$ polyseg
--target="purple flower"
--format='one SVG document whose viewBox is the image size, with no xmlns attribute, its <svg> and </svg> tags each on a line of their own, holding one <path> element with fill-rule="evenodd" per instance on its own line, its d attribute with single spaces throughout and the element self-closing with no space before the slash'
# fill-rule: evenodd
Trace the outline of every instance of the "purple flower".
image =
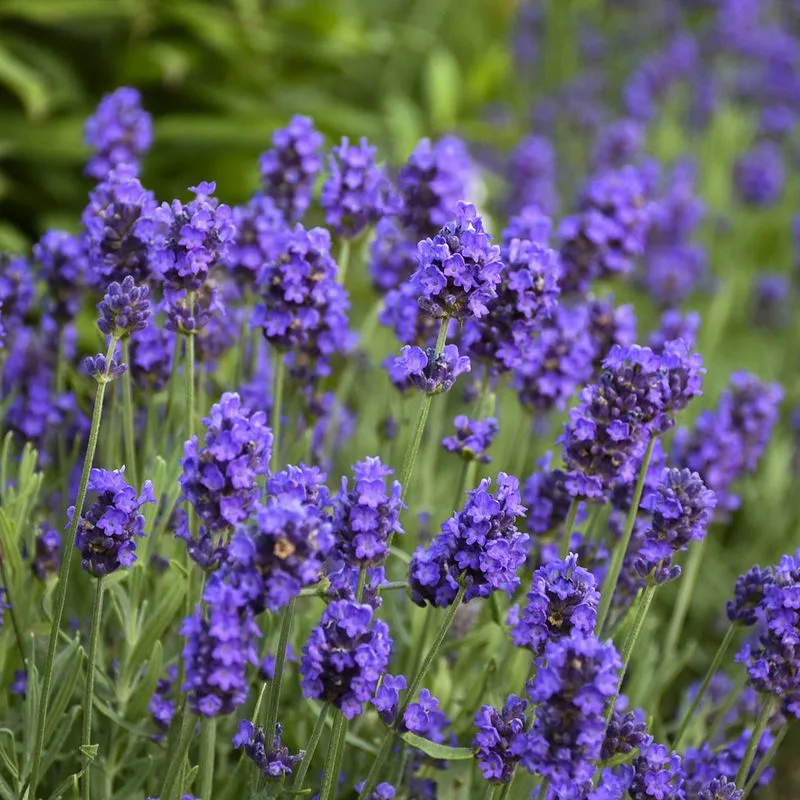
<svg viewBox="0 0 800 800">
<path fill-rule="evenodd" d="M 544 213 L 537 204 L 523 206 L 516 215 L 509 218 L 507 227 L 503 231 L 502 238 L 501 255 L 504 261 L 508 261 L 508 250 L 512 241 L 516 239 L 530 241 L 547 249 L 549 244 L 553 226 L 551 217 Z"/>
<path fill-rule="evenodd" d="M 645 135 L 645 128 L 639 121 L 631 119 L 621 119 L 601 129 L 596 142 L 593 157 L 593 167 L 595 171 L 600 171 L 619 169 L 634 162 L 643 148 Z"/>
<path fill-rule="evenodd" d="M 27 260 L 20 257 L 16 257 L 0 252 L 0 302 L 5 326 L 10 333 L 14 334 L 14 328 L 21 325 L 32 306 L 36 293 L 36 287 L 31 266 Z"/>
<path fill-rule="evenodd" d="M 377 222 L 374 239 L 370 247 L 369 269 L 373 284 L 378 291 L 382 293 L 398 288 L 407 281 L 417 268 L 417 246 L 408 233 L 401 229 L 392 218 L 384 217 Z"/>
<path fill-rule="evenodd" d="M 351 489 L 346 476 L 342 478 L 341 490 L 334 499 L 334 514 L 333 527 L 338 554 L 347 565 L 362 567 L 375 566 L 383 562 L 388 554 L 388 539 L 396 533 L 404 533 L 399 521 L 400 510 L 405 507 L 401 499 L 401 487 L 399 481 L 393 481 L 387 492 L 386 479 L 394 473 L 376 456 L 357 463 L 353 467 L 354 482 Z"/>
<path fill-rule="evenodd" d="M 320 202 L 325 214 L 325 222 L 337 235 L 351 239 L 356 237 L 368 227 L 392 211 L 391 186 L 383 171 L 376 166 L 375 159 L 376 148 L 368 146 L 366 138 L 362 138 L 358 145 L 351 145 L 344 136 L 340 145 L 334 148 L 329 159 L 330 173 L 322 188 Z"/>
<path fill-rule="evenodd" d="M 612 643 L 602 643 L 594 636 L 575 635 L 571 637 L 550 641 L 546 646 L 543 657 L 538 661 L 535 676 L 527 685 L 527 692 L 536 710 L 535 718 L 527 737 L 521 763 L 530 771 L 550 778 L 555 789 L 565 797 L 570 789 L 575 797 L 590 789 L 596 763 L 600 758 L 605 732 L 605 714 L 608 702 L 617 694 L 618 674 L 622 663 Z"/>
<path fill-rule="evenodd" d="M 644 712 L 640 709 L 624 712 L 624 696 L 620 696 L 613 711 L 607 727 L 601 752 L 601 758 L 604 762 L 609 761 L 619 755 L 628 755 L 637 749 L 641 749 L 649 740 Z"/>
<path fill-rule="evenodd" d="M 7 603 L 5 599 L 7 596 L 7 591 L 4 587 L 0 587 L 0 631 L 2 631 L 4 621 L 5 613 L 4 615 L 5 610 L 11 609 L 11 605 Z"/>
<path fill-rule="evenodd" d="M 508 208 L 515 213 L 526 206 L 536 206 L 546 213 L 553 213 L 557 210 L 559 203 L 557 184 L 557 175 L 556 152 L 552 143 L 548 138 L 540 136 L 529 136 L 522 139 L 509 157 L 506 173 L 509 190 Z"/>
<path fill-rule="evenodd" d="M 734 167 L 734 182 L 737 193 L 742 202 L 758 207 L 764 207 L 772 204 L 779 199 L 783 191 L 785 180 L 785 171 L 780 146 L 773 141 L 763 141 L 739 158 Z"/>
<path fill-rule="evenodd" d="M 90 264 L 87 252 L 87 242 L 84 237 L 72 235 L 62 231 L 48 230 L 33 248 L 33 255 L 39 265 L 40 276 L 46 285 L 48 294 L 48 313 L 60 324 L 73 320 L 79 314 L 83 292 L 88 281 L 90 272 Z"/>
<path fill-rule="evenodd" d="M 565 560 L 554 561 L 538 568 L 533 574 L 531 588 L 527 595 L 527 603 L 518 622 L 511 630 L 512 639 L 517 646 L 526 647 L 533 651 L 534 658 L 542 655 L 548 642 L 580 634 L 587 636 L 591 634 L 596 624 L 596 614 L 600 596 L 594 576 L 578 564 L 578 556 L 571 552 Z"/>
<path fill-rule="evenodd" d="M 705 278 L 707 271 L 707 258 L 704 250 L 692 243 L 665 248 L 658 248 L 648 253 L 645 262 L 645 274 L 643 282 L 650 294 L 662 308 L 670 308 L 678 305 L 691 294 Z"/>
<path fill-rule="evenodd" d="M 130 365 L 132 378 L 139 387 L 147 391 L 158 391 L 166 387 L 172 374 L 172 370 L 176 333 L 160 327 L 151 321 L 145 328 L 132 334 L 130 345 Z"/>
<path fill-rule="evenodd" d="M 475 715 L 475 726 L 478 732 L 472 742 L 483 777 L 492 783 L 507 784 L 512 780 L 516 766 L 521 758 L 520 745 L 524 748 L 524 737 L 528 723 L 525 712 L 528 702 L 510 693 L 501 711 L 485 704 Z"/>
<path fill-rule="evenodd" d="M 182 688 L 189 693 L 189 705 L 193 713 L 201 716 L 210 717 L 230 714 L 246 700 L 248 691 L 246 672 L 247 665 L 259 663 L 254 643 L 260 632 L 250 613 L 222 602 L 205 609 L 199 604 L 193 615 L 185 618 L 180 633 L 186 640 L 182 655 L 184 661 L 186 678 Z"/>
<path fill-rule="evenodd" d="M 403 392 L 413 387 L 430 395 L 434 395 L 451 390 L 458 376 L 471 370 L 470 359 L 466 356 L 460 356 L 457 345 L 445 345 L 442 352 L 437 356 L 435 348 L 429 347 L 424 351 L 419 347 L 406 345 L 401 348 L 401 355 L 397 357 L 389 357 L 384 364 L 394 385 Z"/>
<path fill-rule="evenodd" d="M 121 567 L 130 567 L 136 561 L 136 550 L 135 537 L 143 536 L 145 519 L 139 508 L 146 503 L 156 503 L 151 482 L 146 480 L 138 497 L 135 489 L 125 481 L 123 467 L 118 470 L 91 469 L 87 490 L 96 494 L 96 500 L 84 508 L 78 521 L 75 544 L 81 551 L 83 569 L 97 577 L 108 575 Z M 73 505 L 66 512 L 71 525 L 75 509 Z"/>
<path fill-rule="evenodd" d="M 779 328 L 784 327 L 790 322 L 791 317 L 789 305 L 792 297 L 792 289 L 790 280 L 787 276 L 773 273 L 759 274 L 755 287 L 754 308 L 754 321 L 758 326 L 766 328 Z"/>
<path fill-rule="evenodd" d="M 302 759 L 304 754 L 302 750 L 296 755 L 291 755 L 287 747 L 281 743 L 282 727 L 277 723 L 275 729 L 270 751 L 266 750 L 266 737 L 262 726 L 256 727 L 248 720 L 240 720 L 237 731 L 232 740 L 235 749 L 243 748 L 246 755 L 257 767 L 262 776 L 274 778 L 292 774 L 294 768 Z"/>
<path fill-rule="evenodd" d="M 529 511 L 526 518 L 528 529 L 534 535 L 543 536 L 560 528 L 566 520 L 573 498 L 566 489 L 567 473 L 560 469 L 551 468 L 553 454 L 549 451 L 539 463 L 541 470 L 533 473 L 523 486 L 523 499 Z"/>
<path fill-rule="evenodd" d="M 487 597 L 495 590 L 505 591 L 510 595 L 519 584 L 516 572 L 526 559 L 528 536 L 519 532 L 516 526 L 516 518 L 525 514 L 525 508 L 520 504 L 519 484 L 516 478 L 501 471 L 497 477 L 497 489 L 495 494 L 489 493 L 490 479 L 483 479 L 477 489 L 470 491 L 465 507 L 443 523 L 440 533 L 428 548 L 418 547 L 412 556 L 409 568 L 409 580 L 412 600 L 419 605 L 450 606 L 455 599 L 460 582 L 467 586 L 465 597 L 467 601 L 476 597 Z"/>
<path fill-rule="evenodd" d="M 715 410 L 702 412 L 691 431 L 683 429 L 677 432 L 674 443 L 673 461 L 699 473 L 708 487 L 716 493 L 718 500 L 718 514 L 738 509 L 739 497 L 731 491 L 734 482 L 757 467 L 778 418 L 783 392 L 779 385 L 763 383 L 753 375 L 739 372 L 731 375 L 731 385 L 723 393 Z"/>
<path fill-rule="evenodd" d="M 400 674 L 395 676 L 387 672 L 383 677 L 374 696 L 370 702 L 378 711 L 385 725 L 392 725 L 398 710 L 400 692 L 407 688 L 407 681 L 404 675 Z"/>
<path fill-rule="evenodd" d="M 773 582 L 773 574 L 770 568 L 763 569 L 755 564 L 750 570 L 737 578 L 734 589 L 734 598 L 727 603 L 727 616 L 730 621 L 748 626 L 755 625 L 759 618 L 759 612 L 763 601 L 766 586 Z"/>
<path fill-rule="evenodd" d="M 367 800 L 393 800 L 396 796 L 396 789 L 390 784 L 386 782 L 380 782 L 370 794 Z M 356 784 L 354 788 L 359 792 L 363 786 L 363 781 L 362 783 Z"/>
<path fill-rule="evenodd" d="M 352 335 L 348 328 L 349 299 L 346 292 L 336 279 L 338 268 L 330 253 L 331 242 L 328 232 L 321 228 L 306 229 L 299 225 L 285 237 L 279 258 L 265 265 L 257 279 L 262 301 L 256 308 L 252 321 L 253 326 L 260 327 L 265 338 L 272 346 L 284 351 L 293 351 L 288 363 L 298 378 L 306 381 L 329 374 L 331 358 L 337 353 L 346 352 L 352 346 Z"/>
<path fill-rule="evenodd" d="M 227 265 L 239 285 L 249 289 L 257 279 L 263 266 L 275 261 L 279 258 L 285 244 L 285 238 L 290 232 L 282 213 L 271 197 L 256 194 L 246 205 L 232 207 L 232 219 L 235 231 L 227 250 Z"/>
<path fill-rule="evenodd" d="M 497 419 L 493 417 L 482 420 L 471 420 L 464 415 L 459 415 L 454 419 L 455 435 L 443 438 L 442 445 L 446 451 L 457 454 L 461 459 L 468 462 L 476 460 L 482 463 L 491 463 L 491 457 L 486 453 L 499 431 Z"/>
<path fill-rule="evenodd" d="M 348 600 L 335 600 L 327 606 L 318 625 L 312 631 L 303 649 L 300 668 L 303 695 L 331 702 L 350 720 L 363 711 L 363 704 L 371 699 L 380 678 L 387 668 L 392 644 L 387 625 L 383 621 L 375 619 L 372 606 Z"/>
<path fill-rule="evenodd" d="M 467 320 L 462 341 L 472 356 L 488 361 L 493 368 L 501 371 L 512 370 L 522 367 L 530 357 L 529 352 L 535 345 L 536 336 L 544 321 L 553 315 L 560 292 L 559 283 L 561 272 L 558 253 L 529 240 L 511 239 L 504 256 L 506 266 L 497 289 L 497 299 L 490 304 L 488 314 L 480 319 Z"/>
<path fill-rule="evenodd" d="M 272 139 L 273 147 L 260 156 L 260 168 L 264 193 L 273 200 L 288 222 L 296 221 L 303 217 L 310 203 L 315 181 L 322 165 L 321 149 L 324 137 L 314 128 L 314 123 L 310 118 L 298 115 L 292 118 L 288 126 L 275 132 Z"/>
<path fill-rule="evenodd" d="M 136 167 L 130 164 L 123 164 L 108 174 L 89 195 L 90 201 L 82 215 L 82 221 L 87 233 L 87 247 L 93 271 L 104 281 L 110 280 L 120 281 L 130 274 L 138 284 L 147 281 L 151 276 L 147 242 L 136 233 L 139 219 L 153 215 L 157 206 L 152 192 L 145 190 L 136 175 Z"/>
<path fill-rule="evenodd" d="M 681 758 L 675 753 L 670 751 L 663 745 L 655 743 L 651 740 L 650 744 L 643 747 L 641 754 L 633 762 L 635 773 L 629 792 L 632 800 L 685 800 L 684 783 L 685 776 L 681 766 Z"/>
<path fill-rule="evenodd" d="M 141 108 L 141 96 L 137 89 L 126 87 L 121 87 L 110 94 L 104 95 L 94 115 L 87 119 L 84 132 L 85 143 L 93 149 L 93 154 L 87 163 L 85 173 L 99 180 L 104 179 L 111 170 L 123 165 L 129 165 L 138 172 L 140 156 L 148 151 L 152 142 L 152 124 L 150 115 Z"/>
<path fill-rule="evenodd" d="M 712 780 L 702 788 L 696 796 L 697 800 L 743 800 L 745 793 L 741 790 L 737 789 L 736 784 L 728 781 L 722 776 Z"/>
<path fill-rule="evenodd" d="M 648 214 L 644 188 L 639 172 L 629 165 L 620 170 L 602 173 L 588 183 L 579 202 L 578 213 L 563 219 L 559 227 L 560 250 L 563 273 L 561 290 L 566 293 L 581 293 L 586 291 L 593 280 L 631 273 L 636 258 L 643 253 L 648 221 Z"/>
<path fill-rule="evenodd" d="M 590 299 L 586 306 L 589 313 L 589 330 L 595 352 L 593 363 L 594 372 L 598 374 L 602 371 L 603 364 L 609 352 L 615 345 L 624 348 L 634 345 L 637 339 L 637 320 L 633 309 L 631 305 L 614 306 L 613 297 L 609 297 L 602 299 Z"/>
<path fill-rule="evenodd" d="M 488 314 L 488 305 L 497 298 L 497 287 L 501 280 L 500 247 L 490 244 L 492 238 L 484 230 L 482 221 L 473 205 L 459 201 L 455 209 L 455 219 L 447 223 L 434 238 L 420 241 L 418 248 L 418 267 L 413 277 L 421 293 L 419 303 L 425 312 L 436 318 L 457 318 L 462 320 L 472 316 L 480 318 Z"/>
<path fill-rule="evenodd" d="M 399 340 L 404 344 L 426 346 L 435 341 L 441 322 L 423 312 L 418 303 L 420 291 L 416 281 L 409 280 L 400 284 L 397 288 L 389 290 L 384 299 L 384 305 L 378 317 L 381 324 L 392 329 Z M 416 268 L 416 258 L 412 269 Z"/>
<path fill-rule="evenodd" d="M 410 703 L 404 713 L 401 728 L 436 743 L 443 743 L 446 739 L 445 729 L 450 725 L 450 721 L 440 708 L 439 700 L 427 689 L 423 688 L 420 692 L 416 701 Z"/>
<path fill-rule="evenodd" d="M 677 310 L 666 311 L 661 317 L 658 328 L 651 333 L 649 341 L 649 346 L 655 353 L 660 355 L 664 350 L 667 343 L 681 338 L 689 348 L 694 348 L 700 324 L 700 315 L 694 312 L 683 314 Z"/>
<path fill-rule="evenodd" d="M 675 553 L 686 549 L 690 541 L 699 541 L 704 538 L 716 503 L 716 494 L 707 488 L 698 474 L 687 469 L 664 469 L 656 489 L 646 494 L 641 503 L 641 508 L 649 512 L 651 516 L 650 523 L 643 533 L 643 540 L 635 567 L 641 576 L 653 575 L 656 584 L 676 579 L 680 574 L 680 567 L 672 564 L 672 558 Z"/>
<path fill-rule="evenodd" d="M 119 362 L 115 357 L 109 362 L 104 354 L 99 354 L 84 358 L 81 365 L 83 373 L 100 383 L 108 383 L 118 379 L 127 372 L 127 365 Z"/>
<path fill-rule="evenodd" d="M 43 523 L 40 527 L 40 533 L 36 536 L 34 556 L 32 564 L 33 572 L 39 580 L 45 581 L 60 570 L 62 537 L 56 530 Z"/>
<path fill-rule="evenodd" d="M 551 319 L 544 322 L 537 338 L 526 351 L 524 357 L 515 368 L 512 384 L 517 391 L 521 402 L 524 406 L 538 412 L 548 411 L 554 408 L 562 410 L 580 385 L 589 379 L 592 373 L 592 364 L 596 351 L 590 332 L 588 307 L 581 305 L 572 308 L 558 304 Z"/>
<path fill-rule="evenodd" d="M 206 430 L 204 447 L 200 448 L 197 436 L 186 442 L 182 462 L 183 472 L 180 479 L 184 498 L 191 503 L 201 522 L 201 536 L 227 535 L 235 525 L 244 522 L 255 509 L 259 492 L 257 480 L 267 473 L 272 444 L 272 431 L 266 424 L 265 412 L 252 412 L 242 404 L 238 394 L 225 392 L 218 403 L 213 405 L 207 418 L 203 420 Z M 185 523 L 177 533 L 188 542 L 191 554 L 193 541 Z"/>
<path fill-rule="evenodd" d="M 177 679 L 178 673 L 177 665 L 172 665 L 168 669 L 166 678 L 160 678 L 157 683 L 155 691 L 151 698 L 148 707 L 153 722 L 160 732 L 155 738 L 162 741 L 168 731 L 176 711 L 175 703 L 167 696 L 174 692 L 174 685 Z"/>
<path fill-rule="evenodd" d="M 115 339 L 127 338 L 134 332 L 142 330 L 147 326 L 151 313 L 149 298 L 149 287 L 145 285 L 136 285 L 132 276 L 128 275 L 121 283 L 111 282 L 103 299 L 97 306 L 100 315 L 98 326 L 102 333 Z"/>
<path fill-rule="evenodd" d="M 465 144 L 455 136 L 446 136 L 434 144 L 428 139 L 421 140 L 397 176 L 397 184 L 402 198 L 401 223 L 419 238 L 432 236 L 453 217 L 458 202 L 470 194 L 473 165 Z"/>
<path fill-rule="evenodd" d="M 27 696 L 28 674 L 26 670 L 14 670 L 14 679 L 9 685 L 9 690 L 11 694 L 19 696 L 24 700 L 28 697 Z"/>
</svg>

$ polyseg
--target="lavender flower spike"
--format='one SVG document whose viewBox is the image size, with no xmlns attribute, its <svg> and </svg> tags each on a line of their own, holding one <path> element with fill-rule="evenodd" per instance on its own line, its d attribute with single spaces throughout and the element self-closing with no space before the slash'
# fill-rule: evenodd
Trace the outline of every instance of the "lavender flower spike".
<svg viewBox="0 0 800 800">
<path fill-rule="evenodd" d="M 397 357 L 389 357 L 384 364 L 394 385 L 403 392 L 413 387 L 430 395 L 435 395 L 451 390 L 458 376 L 471 370 L 470 359 L 466 356 L 460 356 L 457 345 L 445 345 L 442 352 L 437 355 L 434 347 L 429 347 L 424 350 L 420 347 L 405 345 L 401 350 L 401 355 Z"/>
</svg>

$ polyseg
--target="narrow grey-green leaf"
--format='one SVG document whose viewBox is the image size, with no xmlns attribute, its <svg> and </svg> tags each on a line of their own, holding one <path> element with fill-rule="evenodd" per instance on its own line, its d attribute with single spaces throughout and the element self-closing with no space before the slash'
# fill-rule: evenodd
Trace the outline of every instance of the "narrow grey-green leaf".
<svg viewBox="0 0 800 800">
<path fill-rule="evenodd" d="M 451 747 L 435 743 L 429 740 L 409 732 L 401 733 L 401 737 L 409 744 L 435 759 L 451 761 L 457 761 L 470 759 L 474 758 L 474 752 L 471 748 L 457 747 Z"/>
</svg>

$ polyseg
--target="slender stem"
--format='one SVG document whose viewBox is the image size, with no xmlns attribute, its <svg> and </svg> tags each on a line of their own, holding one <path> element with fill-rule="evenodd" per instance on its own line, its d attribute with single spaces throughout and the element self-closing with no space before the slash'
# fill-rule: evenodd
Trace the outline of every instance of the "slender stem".
<svg viewBox="0 0 800 800">
<path fill-rule="evenodd" d="M 331 704 L 327 702 L 322 705 L 304 753 L 303 758 L 296 772 L 292 788 L 293 793 L 298 793 L 303 787 L 304 781 L 323 731 L 324 729 L 326 720 L 331 709 Z"/>
<path fill-rule="evenodd" d="M 415 698 L 421 684 L 439 653 L 446 638 L 465 593 L 466 587 L 461 585 L 452 604 L 448 609 L 435 638 L 419 668 L 409 686 L 403 703 L 401 703 L 391 727 L 387 731 L 378 754 L 375 758 L 357 800 L 367 800 L 377 784 L 385 761 L 391 749 L 394 736 L 399 728 L 406 710 L 410 704 Z"/>
<path fill-rule="evenodd" d="M 729 627 L 715 655 L 690 707 L 683 717 L 673 745 L 673 750 L 679 750 L 683 742 L 685 735 L 692 720 L 703 699 L 706 692 L 724 657 L 727 652 L 738 627 L 733 622 Z M 672 651 L 666 650 L 667 654 Z"/>
<path fill-rule="evenodd" d="M 276 472 L 279 464 L 280 439 L 282 404 L 282 398 L 284 386 L 285 372 L 284 356 L 280 351 L 276 350 L 274 368 L 274 377 L 272 420 L 273 444 L 271 463 L 272 472 Z"/>
<path fill-rule="evenodd" d="M 744 789 L 757 749 L 758 745 L 767 726 L 770 718 L 774 710 L 773 699 L 768 699 L 764 704 L 757 720 L 735 780 L 737 787 Z"/>
<path fill-rule="evenodd" d="M 171 425 L 177 404 L 176 399 L 178 379 L 178 368 L 180 360 L 180 350 L 183 339 L 178 333 L 175 337 L 172 360 L 172 369 L 168 385 L 168 391 L 161 438 L 160 443 L 162 455 L 166 452 L 167 444 L 167 438 Z"/>
<path fill-rule="evenodd" d="M 99 435 L 106 384 L 101 381 L 98 385 L 86 452 L 78 492 L 72 518 L 64 545 L 55 600 L 53 617 L 49 637 L 47 655 L 43 675 L 35 739 L 29 785 L 30 796 L 35 798 L 43 752 L 48 700 L 51 689 L 55 656 L 64 609 L 78 523 L 82 512 L 87 492 L 89 478 Z M 106 362 L 110 365 L 117 342 L 112 340 L 107 352 Z"/>
<path fill-rule="evenodd" d="M 186 370 L 185 381 L 187 424 L 187 439 L 191 438 L 194 432 L 195 398 L 195 341 L 193 333 L 188 333 L 186 343 Z M 189 313 L 192 314 L 194 306 L 194 292 L 189 292 L 187 296 L 187 303 L 189 307 Z"/>
<path fill-rule="evenodd" d="M 547 800 L 547 798 L 550 786 L 550 777 L 544 777 L 541 783 L 539 791 L 537 796 L 537 800 Z"/>
<path fill-rule="evenodd" d="M 293 598 L 283 611 L 273 678 L 270 688 L 264 721 L 264 728 L 267 741 L 271 741 L 275 734 L 280 699 L 281 687 L 288 641 L 295 609 L 295 599 Z"/>
<path fill-rule="evenodd" d="M 414 433 L 408 449 L 406 453 L 401 471 L 402 498 L 405 498 L 419 451 L 432 400 L 432 396 L 426 393 L 421 400 L 417 417 Z M 435 347 L 435 355 L 439 355 L 444 348 L 450 319 L 444 318 L 441 324 Z"/>
<path fill-rule="evenodd" d="M 359 604 L 362 600 L 366 585 L 367 572 L 366 567 L 362 564 L 359 569 L 356 595 L 356 599 Z"/>
<path fill-rule="evenodd" d="M 658 585 L 653 584 L 647 586 L 643 592 L 639 603 L 639 607 L 631 629 L 626 638 L 621 655 L 622 659 L 622 668 L 620 672 L 619 681 L 620 687 L 625 676 L 633 652 L 644 625 Z"/>
<path fill-rule="evenodd" d="M 322 786 L 319 795 L 319 800 L 330 800 L 336 796 L 340 766 L 343 755 L 347 721 L 342 712 L 336 712 L 324 770 Z"/>
<path fill-rule="evenodd" d="M 488 783 L 485 795 L 485 800 L 495 800 L 498 784 Z"/>
<path fill-rule="evenodd" d="M 771 762 L 787 733 L 791 724 L 787 721 L 777 733 L 772 744 L 758 764 L 752 775 L 745 786 L 743 800 L 745 800 L 756 786 L 762 775 Z"/>
<path fill-rule="evenodd" d="M 216 745 L 216 717 L 209 717 L 202 720 L 200 748 L 199 775 L 199 798 L 212 798 Z"/>
<path fill-rule="evenodd" d="M 194 720 L 189 718 L 189 715 L 185 714 L 182 717 L 178 744 L 173 758 L 167 759 L 168 769 L 159 796 L 161 800 L 171 800 L 171 794 L 179 775 L 182 765 L 190 746 L 194 733 L 195 725 Z"/>
<path fill-rule="evenodd" d="M 351 241 L 347 238 L 343 238 L 341 242 L 338 254 L 338 266 L 339 268 L 337 277 L 340 284 L 344 286 L 346 279 L 350 260 L 351 248 Z"/>
<path fill-rule="evenodd" d="M 598 637 L 602 632 L 609 613 L 624 559 L 629 546 L 643 491 L 646 477 L 654 445 L 655 437 L 651 436 L 646 449 L 635 488 L 622 539 L 616 544 L 609 567 L 602 585 L 600 602 L 597 619 L 596 630 Z"/>
<path fill-rule="evenodd" d="M 577 512 L 581 502 L 580 498 L 576 497 L 572 499 L 568 512 L 563 531 L 563 537 L 561 551 L 561 557 L 564 558 L 569 554 L 569 548 L 572 532 L 574 528 Z"/>
<path fill-rule="evenodd" d="M 693 593 L 699 576 L 700 569 L 706 549 L 707 537 L 693 545 L 690 551 L 682 578 L 678 594 L 668 630 L 664 652 L 669 653 L 676 652 Z"/>
<path fill-rule="evenodd" d="M 515 770 L 509 782 L 504 785 L 498 797 L 498 800 L 506 800 L 506 799 L 510 793 L 511 787 L 516 776 L 516 770 Z M 544 798 L 541 799 L 544 800 Z"/>
<path fill-rule="evenodd" d="M 726 699 L 719 707 L 715 708 L 714 716 L 714 720 L 710 728 L 704 736 L 704 740 L 708 742 L 712 742 L 716 741 L 722 729 L 728 724 L 730 711 L 734 706 L 744 690 L 748 679 L 748 674 L 746 670 L 742 670 Z"/>
<path fill-rule="evenodd" d="M 104 585 L 104 576 L 97 578 L 96 583 L 90 635 L 90 646 L 88 659 L 83 708 L 82 741 L 86 754 L 92 743 L 92 714 L 93 708 L 95 672 L 102 616 Z M 83 800 L 89 800 L 91 796 L 90 780 L 91 776 L 91 757 L 90 762 L 87 766 L 83 779 Z"/>
<path fill-rule="evenodd" d="M 134 419 L 132 389 L 129 350 L 129 342 L 127 338 L 122 340 L 122 360 L 128 367 L 121 379 L 123 400 L 124 444 L 126 465 L 133 485 L 138 488 L 139 484 L 136 456 L 134 425 Z"/>
</svg>

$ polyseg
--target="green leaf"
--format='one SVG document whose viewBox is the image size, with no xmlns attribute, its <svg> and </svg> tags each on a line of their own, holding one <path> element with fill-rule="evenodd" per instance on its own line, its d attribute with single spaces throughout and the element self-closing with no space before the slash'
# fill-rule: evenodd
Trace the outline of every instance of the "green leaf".
<svg viewBox="0 0 800 800">
<path fill-rule="evenodd" d="M 442 48 L 437 48 L 432 51 L 428 59 L 425 80 L 426 93 L 429 116 L 434 127 L 438 131 L 449 130 L 455 126 L 461 94 L 461 78 L 458 64 L 451 52 Z"/>
<path fill-rule="evenodd" d="M 24 742 L 33 742 L 36 734 L 40 697 L 40 687 L 39 674 L 34 661 L 35 648 L 31 645 L 31 652 L 29 657 L 26 699 L 23 708 L 23 723 L 22 730 Z M 31 754 L 30 749 L 25 747 L 22 774 L 27 774 Z"/>
<path fill-rule="evenodd" d="M 161 641 L 157 639 L 147 662 L 147 667 L 145 676 L 135 688 L 130 702 L 125 711 L 125 716 L 130 719 L 140 719 L 144 714 L 154 694 L 163 669 L 163 650 Z"/>
<path fill-rule="evenodd" d="M 28 115 L 35 118 L 43 116 L 50 102 L 47 89 L 41 76 L 32 67 L 21 60 L 8 48 L 0 44 L 0 83 L 19 98 L 25 108 Z"/>
<path fill-rule="evenodd" d="M 435 743 L 429 740 L 414 734 L 409 731 L 401 734 L 401 738 L 411 745 L 435 759 L 451 761 L 460 761 L 474 758 L 474 752 L 471 748 L 457 747 L 451 747 Z"/>
<path fill-rule="evenodd" d="M 153 732 L 145 727 L 135 725 L 125 719 L 110 707 L 100 700 L 95 695 L 94 702 L 94 707 L 103 715 L 122 728 L 135 736 L 143 738 L 150 739 Z"/>
<path fill-rule="evenodd" d="M 90 744 L 88 745 L 81 745 L 79 748 L 80 752 L 87 757 L 90 761 L 94 761 L 99 751 L 99 744 Z"/>
<path fill-rule="evenodd" d="M 63 715 L 71 699 L 81 671 L 84 653 L 77 640 L 73 640 L 70 650 L 60 654 L 55 663 L 53 677 L 53 686 L 59 687 L 56 693 L 50 701 L 44 741 L 46 746 L 58 727 L 63 725 Z"/>
<path fill-rule="evenodd" d="M 19 774 L 15 746 L 16 748 L 14 733 L 8 729 L 3 729 L 0 733 L 5 733 L 10 740 L 10 750 L 7 751 L 4 745 L 0 742 L 0 760 L 3 764 L 6 772 L 15 782 L 18 780 Z"/>
<path fill-rule="evenodd" d="M 149 755 L 145 758 L 136 760 L 126 765 L 126 769 L 132 772 L 131 778 L 118 789 L 115 788 L 115 795 L 120 798 L 128 798 L 136 795 L 143 784 L 151 774 L 158 772 L 153 755 Z"/>
<path fill-rule="evenodd" d="M 54 762 L 63 756 L 62 750 L 64 743 L 71 732 L 78 718 L 82 713 L 82 709 L 80 705 L 74 705 L 66 714 L 57 720 L 57 724 L 54 736 L 45 749 L 42 765 L 41 774 L 46 775 Z"/>
<path fill-rule="evenodd" d="M 152 652 L 156 642 L 161 639 L 177 615 L 185 597 L 185 587 L 183 581 L 175 580 L 170 585 L 168 589 L 162 593 L 159 601 L 153 613 L 144 624 L 141 636 L 134 646 L 128 665 L 129 674 L 133 674 Z"/>
</svg>

